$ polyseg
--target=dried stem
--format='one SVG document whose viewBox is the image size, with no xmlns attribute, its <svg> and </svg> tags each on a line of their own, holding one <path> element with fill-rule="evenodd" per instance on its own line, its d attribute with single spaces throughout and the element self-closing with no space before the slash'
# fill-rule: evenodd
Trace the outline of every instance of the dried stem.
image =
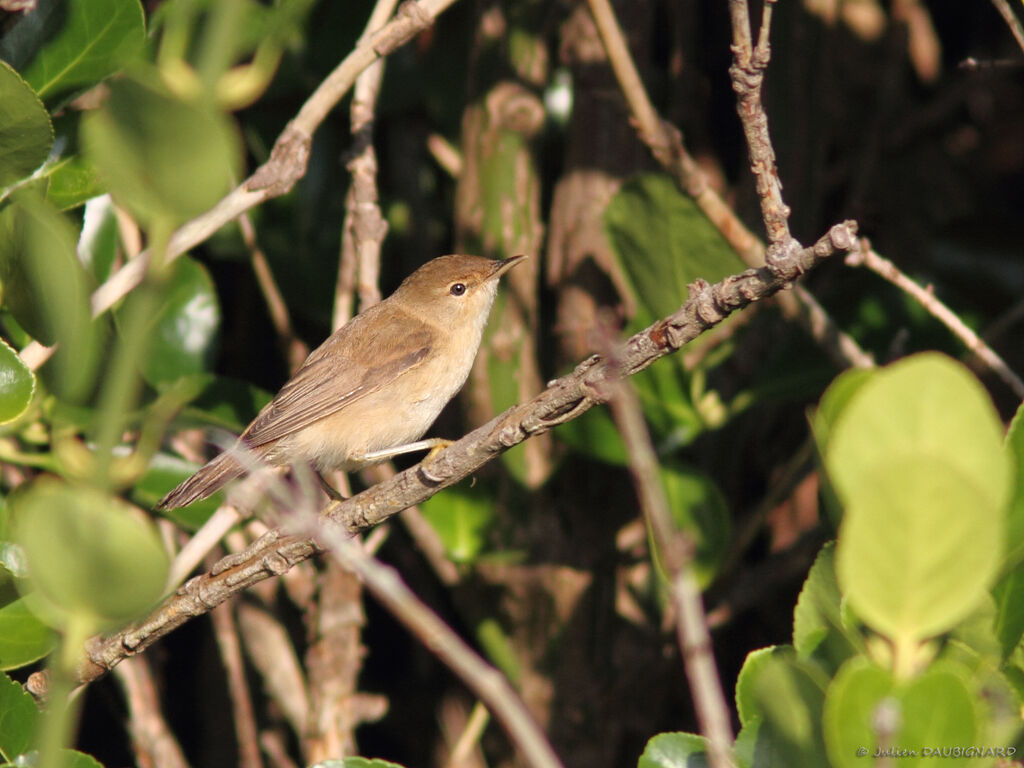
<svg viewBox="0 0 1024 768">
<path fill-rule="evenodd" d="M 1024 383 L 991 347 L 976 334 L 932 292 L 931 287 L 922 287 L 907 276 L 891 261 L 876 253 L 864 239 L 860 248 L 846 256 L 846 265 L 857 267 L 862 266 L 868 268 L 905 292 L 917 301 L 964 343 L 966 347 L 1002 380 L 1006 383 L 1018 398 L 1024 399 Z"/>
<path fill-rule="evenodd" d="M 514 406 L 439 453 L 429 464 L 413 466 L 349 499 L 329 504 L 322 513 L 352 533 L 364 530 L 462 480 L 511 447 L 579 416 L 603 400 L 594 394 L 611 373 L 606 359 L 593 355 L 569 374 L 551 382 L 545 391 L 528 401 Z M 192 617 L 206 613 L 232 595 L 270 577 L 283 574 L 296 564 L 321 551 L 312 539 L 288 535 L 274 528 L 243 552 L 221 560 L 206 574 L 193 578 L 141 622 L 105 638 L 95 638 L 86 649 L 87 657 L 79 671 L 79 682 L 95 680 L 125 657 L 138 653 Z M 634 375 L 724 320 L 730 313 L 777 293 L 837 250 L 850 250 L 856 243 L 854 222 L 835 226 L 813 246 L 776 265 L 776 269 L 751 269 L 711 285 L 700 279 L 690 286 L 690 296 L 676 313 L 657 322 L 627 340 L 618 358 L 616 375 Z"/>
<path fill-rule="evenodd" d="M 262 764 L 256 722 L 245 674 L 244 664 L 236 625 L 230 605 L 210 613 L 215 636 L 227 677 L 239 752 L 239 768 L 262 768 Z"/>
<path fill-rule="evenodd" d="M 1024 27 L 1017 18 L 1012 9 L 1008 0 L 992 0 L 994 5 L 1009 27 L 1015 39 L 1024 52 Z"/>
<path fill-rule="evenodd" d="M 654 109 L 642 84 L 620 28 L 608 0 L 587 0 L 612 67 L 624 96 L 629 104 L 639 137 L 649 148 L 655 158 L 683 191 L 689 195 L 746 264 L 754 268 L 765 263 L 765 247 L 710 185 L 707 175 L 685 149 L 680 132 L 660 117 Z M 841 331 L 809 292 L 799 286 L 793 294 L 781 294 L 776 299 L 785 317 L 799 321 L 840 367 L 872 367 L 874 362 L 851 337 Z"/>
<path fill-rule="evenodd" d="M 665 491 L 660 479 L 658 462 L 636 393 L 627 381 L 609 378 L 610 407 L 627 452 L 641 507 L 651 527 L 669 577 L 669 589 L 674 609 L 678 643 L 702 733 L 708 741 L 708 755 L 711 768 L 734 768 L 736 764 L 731 755 L 733 739 L 729 711 L 718 674 L 699 587 L 692 566 L 692 541 L 675 529 Z M 613 356 L 611 366 L 616 364 Z"/>
<path fill-rule="evenodd" d="M 116 674 L 123 687 L 129 712 L 128 724 L 137 764 L 141 768 L 188 768 L 188 764 L 181 749 L 160 710 L 159 698 L 156 685 L 151 672 L 148 659 L 141 657 L 128 660 L 117 668 Z"/>
<path fill-rule="evenodd" d="M 500 672 L 488 664 L 406 586 L 395 570 L 370 557 L 337 526 L 322 527 L 314 520 L 311 528 L 339 563 L 357 574 L 371 593 L 429 649 L 461 678 L 466 685 L 483 701 L 501 724 L 527 765 L 537 768 L 558 768 L 562 764 L 545 737 L 508 681 Z"/>
</svg>

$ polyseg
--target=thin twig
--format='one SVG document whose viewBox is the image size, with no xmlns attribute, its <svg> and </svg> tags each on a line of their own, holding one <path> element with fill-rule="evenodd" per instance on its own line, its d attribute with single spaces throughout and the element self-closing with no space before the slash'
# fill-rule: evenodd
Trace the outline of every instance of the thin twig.
<svg viewBox="0 0 1024 768">
<path fill-rule="evenodd" d="M 1015 39 L 1023 51 L 1024 49 L 1024 27 L 1014 13 L 1007 0 L 992 0 L 994 5 L 1009 27 Z"/>
<path fill-rule="evenodd" d="M 700 591 L 692 566 L 692 542 L 675 530 L 667 497 L 660 479 L 657 459 L 635 390 L 625 380 L 609 378 L 606 382 L 610 390 L 610 407 L 627 452 L 641 507 L 651 527 L 669 578 L 670 595 L 676 613 L 675 620 L 680 651 L 702 733 L 708 741 L 708 757 L 711 768 L 734 768 L 736 764 L 731 755 L 733 736 L 729 711 L 718 674 Z"/>
<path fill-rule="evenodd" d="M 459 677 L 487 706 L 504 728 L 526 763 L 534 768 L 559 768 L 562 764 L 543 733 L 505 677 L 485 661 L 406 586 L 395 570 L 370 557 L 338 526 L 321 527 L 315 519 L 307 533 L 315 533 L 339 563 L 357 574 L 371 593 L 412 633 Z"/>
<path fill-rule="evenodd" d="M 930 287 L 924 288 L 903 273 L 894 263 L 875 252 L 867 241 L 863 239 L 861 248 L 848 254 L 846 258 L 846 264 L 855 267 L 863 266 L 871 270 L 902 290 L 919 302 L 929 313 L 945 325 L 975 355 L 1002 380 L 1006 383 L 1018 398 L 1024 399 L 1024 381 L 1012 371 L 1002 358 L 941 301 L 935 295 Z"/>
<path fill-rule="evenodd" d="M 681 134 L 676 128 L 661 118 L 654 109 L 642 84 L 609 0 L 587 0 L 620 88 L 629 104 L 639 137 L 649 148 L 653 156 L 672 177 L 682 191 L 688 194 L 748 267 L 757 267 L 765 264 L 765 247 L 713 188 L 708 177 L 684 147 Z M 775 298 L 787 319 L 799 321 L 838 365 L 868 368 L 874 365 L 871 356 L 863 351 L 855 341 L 841 330 L 810 294 L 800 285 L 795 292 L 781 294 Z"/>
<path fill-rule="evenodd" d="M 440 452 L 430 463 L 413 466 L 349 499 L 329 504 L 322 513 L 352 533 L 375 526 L 403 509 L 423 501 L 472 474 L 511 447 L 578 417 L 602 401 L 594 393 L 611 373 L 607 361 L 596 355 L 579 364 L 572 373 L 550 382 L 546 390 L 530 400 L 509 409 Z M 143 621 L 107 637 L 91 640 L 78 677 L 81 683 L 98 678 L 125 657 L 141 651 L 194 616 L 202 615 L 234 594 L 268 578 L 286 573 L 292 566 L 318 553 L 320 548 L 313 540 L 272 529 L 243 552 L 220 561 L 209 573 L 191 579 Z M 848 222 L 834 227 L 814 245 L 785 262 L 732 275 L 713 285 L 700 280 L 691 285 L 689 298 L 678 311 L 632 336 L 619 354 L 617 375 L 633 375 L 678 349 L 741 308 L 777 293 L 837 250 L 848 250 L 856 245 L 855 224 Z"/>
<path fill-rule="evenodd" d="M 230 606 L 225 606 L 221 610 L 210 612 L 215 636 L 227 677 L 229 694 L 231 701 L 239 754 L 239 768 L 262 768 L 262 763 L 255 717 L 249 692 L 237 630 Z"/>
<path fill-rule="evenodd" d="M 123 687 L 129 712 L 128 723 L 137 765 L 141 768 L 188 768 L 188 764 L 181 749 L 160 710 L 159 697 L 147 657 L 129 659 L 115 671 Z"/>
<path fill-rule="evenodd" d="M 261 292 L 267 305 L 271 322 L 275 330 L 280 347 L 288 362 L 289 370 L 297 369 L 308 354 L 308 348 L 295 334 L 284 299 L 277 285 L 265 254 L 259 246 L 251 219 L 247 212 L 237 218 L 244 245 L 249 249 L 252 268 Z"/>
</svg>

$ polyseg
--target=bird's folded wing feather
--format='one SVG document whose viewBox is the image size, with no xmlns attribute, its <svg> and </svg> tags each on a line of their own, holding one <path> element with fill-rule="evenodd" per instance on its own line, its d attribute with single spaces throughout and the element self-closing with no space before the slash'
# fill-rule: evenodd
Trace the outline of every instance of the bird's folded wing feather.
<svg viewBox="0 0 1024 768">
<path fill-rule="evenodd" d="M 388 317 L 371 311 L 356 316 L 315 350 L 279 393 L 260 413 L 242 437 L 249 446 L 256 447 L 296 432 L 385 386 L 401 376 L 421 366 L 430 352 L 433 334 L 428 326 L 403 313 Z"/>
</svg>

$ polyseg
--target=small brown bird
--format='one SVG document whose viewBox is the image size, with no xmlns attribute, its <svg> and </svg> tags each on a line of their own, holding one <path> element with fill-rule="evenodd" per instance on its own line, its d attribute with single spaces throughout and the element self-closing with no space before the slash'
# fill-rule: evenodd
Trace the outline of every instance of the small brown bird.
<svg viewBox="0 0 1024 768">
<path fill-rule="evenodd" d="M 400 454 L 445 445 L 443 439 L 419 440 L 467 379 L 502 275 L 526 257 L 517 256 L 501 261 L 466 255 L 448 255 L 431 260 L 407 278 L 391 296 L 349 320 L 318 347 L 240 436 L 238 445 L 262 462 L 278 465 L 306 463 L 321 471 L 358 469 Z M 174 509 L 207 497 L 246 471 L 229 450 L 209 462 L 157 503 L 157 510 Z"/>
</svg>

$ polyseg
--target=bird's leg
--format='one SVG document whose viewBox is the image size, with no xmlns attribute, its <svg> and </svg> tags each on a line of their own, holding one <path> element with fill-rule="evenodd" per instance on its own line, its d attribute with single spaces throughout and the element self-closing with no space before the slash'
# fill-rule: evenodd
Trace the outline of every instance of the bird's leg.
<svg viewBox="0 0 1024 768">
<path fill-rule="evenodd" d="M 442 438 L 430 438 L 403 445 L 361 455 L 360 460 L 368 462 L 374 462 L 381 461 L 405 454 L 429 449 L 429 452 L 423 463 L 430 462 L 441 450 L 455 442 Z"/>
<path fill-rule="evenodd" d="M 316 470 L 315 475 L 319 481 L 324 491 L 330 499 L 340 502 L 347 500 L 344 496 L 328 482 L 321 472 L 317 471 Z"/>
</svg>

